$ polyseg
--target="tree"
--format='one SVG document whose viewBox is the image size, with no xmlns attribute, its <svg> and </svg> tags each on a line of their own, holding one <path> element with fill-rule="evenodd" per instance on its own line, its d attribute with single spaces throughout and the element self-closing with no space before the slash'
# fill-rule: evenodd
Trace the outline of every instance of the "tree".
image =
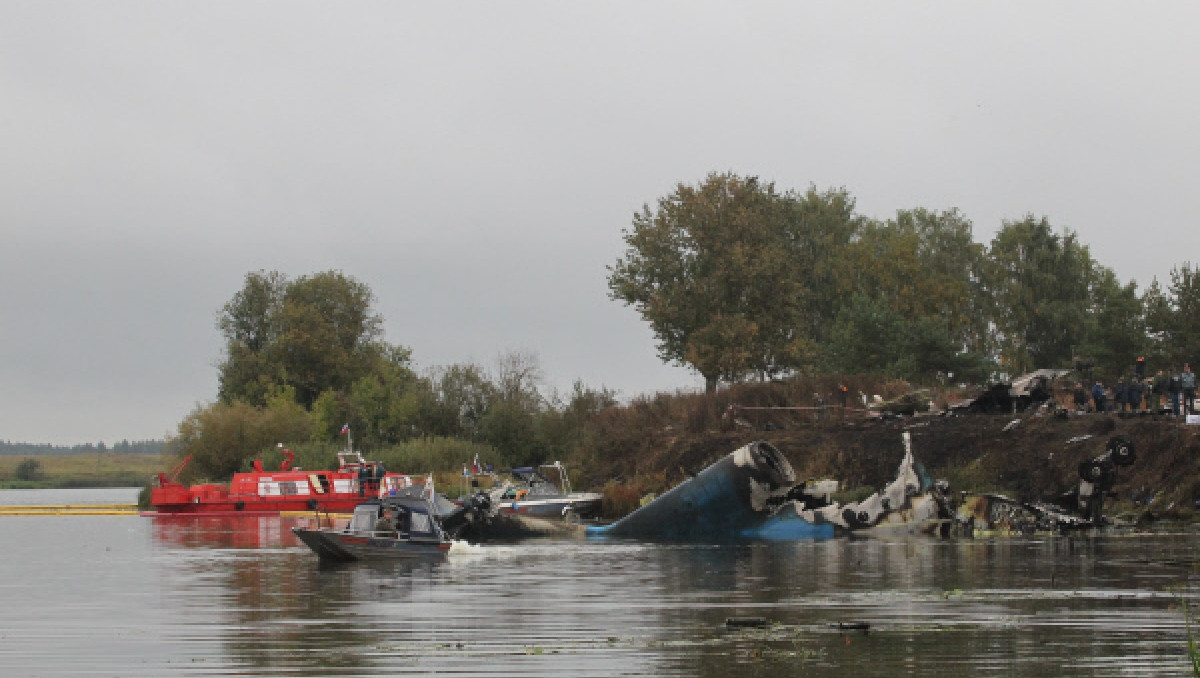
<svg viewBox="0 0 1200 678">
<path fill-rule="evenodd" d="M 826 359 L 830 371 L 837 373 L 887 373 L 899 357 L 901 343 L 897 334 L 904 323 L 902 315 L 884 300 L 871 298 L 864 294 L 858 294 L 839 314 L 830 331 Z"/>
<path fill-rule="evenodd" d="M 382 342 L 382 319 L 370 309 L 374 298 L 368 286 L 332 270 L 291 281 L 278 272 L 247 273 L 245 285 L 223 309 L 217 321 L 226 341 L 226 354 L 219 371 L 219 401 L 230 405 L 237 399 L 261 407 L 272 390 L 284 385 L 294 388 L 298 402 L 308 408 L 326 390 L 343 390 L 374 370 L 391 348 Z"/>
<path fill-rule="evenodd" d="M 541 410 L 545 403 L 538 389 L 539 384 L 542 379 L 542 371 L 535 353 L 527 351 L 507 351 L 497 356 L 495 377 L 492 381 L 495 388 L 495 397 L 501 401 L 514 403 L 523 409 L 533 412 Z"/>
<path fill-rule="evenodd" d="M 985 379 L 991 367 L 979 354 L 964 350 L 960 332 L 954 330 L 945 318 L 934 316 L 907 317 L 884 299 L 871 299 L 864 295 L 857 295 L 838 317 L 831 331 L 828 356 L 830 370 L 835 372 L 850 373 L 877 373 L 896 378 L 926 383 L 953 375 L 960 379 L 975 380 Z"/>
<path fill-rule="evenodd" d="M 1184 362 L 1195 362 L 1200 356 L 1200 268 L 1195 268 L 1188 262 L 1174 268 L 1170 272 L 1171 282 L 1165 293 L 1155 279 L 1145 297 L 1147 324 L 1155 336 L 1158 348 L 1173 369 L 1179 370 Z"/>
<path fill-rule="evenodd" d="M 916 238 L 916 257 L 919 267 L 915 274 L 916 287 L 919 291 L 915 306 L 917 315 L 927 318 L 939 318 L 963 344 L 967 351 L 982 355 L 987 352 L 987 329 L 985 307 L 981 302 L 981 280 L 984 264 L 984 247 L 973 239 L 972 223 L 955 209 L 939 212 L 919 208 L 898 212 L 894 224 L 903 233 L 912 232 Z"/>
<path fill-rule="evenodd" d="M 381 355 L 374 368 L 344 391 L 331 389 L 323 392 L 314 402 L 312 410 L 320 436 L 327 440 L 337 438 L 344 424 L 350 424 L 356 445 L 364 449 L 376 449 L 408 440 L 419 432 L 420 387 L 419 380 L 410 367 L 410 351 L 404 348 L 385 345 L 381 345 Z"/>
<path fill-rule="evenodd" d="M 252 459 L 268 451 L 277 444 L 308 441 L 313 435 L 313 420 L 307 411 L 295 402 L 294 394 L 286 386 L 269 395 L 265 407 L 256 407 L 239 400 L 231 404 L 218 403 L 197 407 L 178 426 L 177 436 L 168 442 L 183 456 L 192 455 L 192 461 L 187 470 L 188 477 L 224 479 L 241 469 Z"/>
<path fill-rule="evenodd" d="M 1086 316 L 1091 300 L 1091 287 L 1096 275 L 1089 251 L 1068 228 L 1056 234 L 1046 219 L 1029 216 L 1018 222 L 1006 222 L 992 242 L 988 254 L 989 262 L 985 270 L 985 285 L 997 333 L 1003 365 L 1014 375 L 1044 367 L 1069 367 L 1072 363 L 1073 349 L 1085 330 Z"/>
<path fill-rule="evenodd" d="M 859 222 L 852 216 L 853 201 L 843 192 L 779 195 L 772 184 L 728 174 L 710 174 L 700 186 L 678 185 L 671 195 L 659 199 L 655 211 L 647 205 L 633 217 L 632 228 L 622 231 L 628 250 L 609 270 L 610 297 L 633 306 L 652 327 L 662 360 L 691 366 L 705 378 L 707 391 L 712 392 L 719 381 L 735 381 L 754 373 L 769 376 L 812 366 L 822 332 L 821 310 L 831 305 L 833 273 L 828 255 L 850 240 Z"/>
<path fill-rule="evenodd" d="M 1080 340 L 1077 354 L 1089 357 L 1096 374 L 1107 380 L 1113 380 L 1131 371 L 1134 359 L 1146 353 L 1150 343 L 1146 328 L 1145 307 L 1137 292 L 1137 283 L 1132 281 L 1123 286 L 1110 268 L 1097 266 L 1096 279 L 1092 291 L 1092 302 L 1089 307 L 1086 331 Z"/>
<path fill-rule="evenodd" d="M 479 423 L 479 439 L 491 445 L 497 452 L 502 463 L 512 466 L 537 464 L 545 461 L 545 446 L 537 434 L 534 414 L 520 406 L 518 402 L 501 400 L 495 403 L 490 407 Z"/>
<path fill-rule="evenodd" d="M 836 372 L 879 372 L 912 380 L 930 381 L 938 375 L 974 373 L 985 363 L 984 328 L 980 306 L 974 299 L 983 258 L 982 247 L 972 240 L 970 223 L 955 210 L 940 213 L 921 209 L 899 212 L 896 219 L 883 223 L 868 223 L 837 258 L 837 290 L 843 305 L 836 313 L 826 348 L 826 364 Z"/>
<path fill-rule="evenodd" d="M 420 385 L 418 395 L 419 403 L 419 428 L 424 435 L 461 437 L 472 441 L 476 440 L 481 422 L 495 398 L 495 385 L 489 380 L 482 366 L 471 363 L 463 363 L 434 370 Z"/>
<path fill-rule="evenodd" d="M 41 480 L 43 476 L 41 461 L 31 458 L 24 458 L 17 466 L 14 473 L 17 480 L 32 481 Z"/>
<path fill-rule="evenodd" d="M 216 324 L 224 336 L 226 357 L 219 367 L 218 384 L 218 400 L 229 405 L 236 399 L 256 404 L 264 404 L 268 393 L 274 385 L 285 383 L 286 376 L 281 365 L 272 360 L 270 353 L 278 341 L 283 300 L 288 283 L 286 278 L 281 272 L 248 272 L 243 288 L 223 307 Z"/>
</svg>

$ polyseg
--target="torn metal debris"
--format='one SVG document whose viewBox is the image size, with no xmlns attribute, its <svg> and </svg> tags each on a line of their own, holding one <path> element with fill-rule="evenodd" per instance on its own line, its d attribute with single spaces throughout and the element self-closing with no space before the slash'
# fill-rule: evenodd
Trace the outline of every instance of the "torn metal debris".
<svg viewBox="0 0 1200 678">
<path fill-rule="evenodd" d="M 950 409 L 957 413 L 1011 413 L 1031 411 L 1054 399 L 1049 385 L 1055 380 L 1068 373 L 1070 370 L 1041 369 L 1020 376 L 1010 382 L 1002 382 L 994 384 L 977 397 L 954 404 Z"/>
<path fill-rule="evenodd" d="M 951 514 L 943 496 L 943 487 L 935 485 L 912 455 L 909 433 L 904 433 L 905 454 L 894 479 L 886 488 L 861 501 L 844 505 L 830 500 L 837 482 L 797 483 L 790 462 L 775 448 L 762 440 L 740 448 L 649 503 L 610 525 L 587 527 L 590 537 L 608 537 L 716 542 L 734 540 L 792 540 L 825 538 L 884 525 L 911 526 L 929 521 L 944 522 Z"/>
<path fill-rule="evenodd" d="M 966 536 L 977 536 L 985 534 L 1055 534 L 1104 526 L 1107 522 L 1103 515 L 1103 503 L 1115 484 L 1118 468 L 1132 465 L 1136 459 L 1136 452 L 1131 441 L 1123 436 L 1114 436 L 1107 441 L 1105 452 L 1094 458 L 1079 463 L 1080 484 L 1076 489 L 1060 497 L 1055 502 L 1022 502 L 1003 495 L 964 493 L 955 513 L 957 533 Z"/>
</svg>

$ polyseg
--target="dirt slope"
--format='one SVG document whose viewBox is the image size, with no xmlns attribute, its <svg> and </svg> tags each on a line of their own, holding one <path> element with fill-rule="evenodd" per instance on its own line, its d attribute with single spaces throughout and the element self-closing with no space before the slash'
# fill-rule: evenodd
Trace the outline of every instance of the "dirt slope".
<svg viewBox="0 0 1200 678">
<path fill-rule="evenodd" d="M 999 492 L 1025 501 L 1048 499 L 1078 487 L 1078 463 L 1103 453 L 1109 436 L 1124 435 L 1133 441 L 1138 457 L 1132 467 L 1119 469 L 1114 510 L 1146 520 L 1193 518 L 1200 495 L 1200 426 L 1185 426 L 1180 419 L 1148 415 L 995 415 L 973 414 L 960 416 L 930 416 L 883 420 L 791 417 L 785 422 L 734 420 L 724 416 L 717 426 L 668 423 L 653 429 L 632 427 L 623 440 L 605 440 L 611 449 L 598 451 L 585 466 L 582 486 L 625 487 L 626 504 L 629 494 L 663 490 L 750 441 L 767 440 L 786 454 L 800 478 L 835 478 L 847 492 L 876 490 L 892 479 L 903 454 L 902 431 L 911 432 L 914 454 L 934 478 L 949 480 L 954 491 Z M 631 508 L 616 501 L 611 510 L 620 513 Z"/>
</svg>

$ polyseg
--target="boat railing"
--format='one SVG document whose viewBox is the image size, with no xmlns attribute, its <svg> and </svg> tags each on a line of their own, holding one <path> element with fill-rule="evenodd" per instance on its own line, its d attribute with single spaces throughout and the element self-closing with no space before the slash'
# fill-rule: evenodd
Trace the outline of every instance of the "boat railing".
<svg viewBox="0 0 1200 678">
<path fill-rule="evenodd" d="M 571 484 L 565 468 L 560 461 L 556 461 L 552 464 L 544 464 L 539 468 L 552 468 L 556 470 L 558 474 L 558 479 L 557 488 L 563 496 L 571 494 Z"/>
</svg>

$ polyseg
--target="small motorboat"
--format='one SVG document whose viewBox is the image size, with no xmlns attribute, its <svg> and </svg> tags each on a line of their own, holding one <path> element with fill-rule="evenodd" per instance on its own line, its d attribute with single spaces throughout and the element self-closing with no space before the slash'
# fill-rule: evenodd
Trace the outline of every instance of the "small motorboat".
<svg viewBox="0 0 1200 678">
<path fill-rule="evenodd" d="M 442 529 L 433 509 L 426 497 L 396 495 L 362 502 L 355 507 L 349 523 L 344 529 L 295 527 L 291 530 L 301 541 L 317 554 L 322 561 L 335 562 L 443 557 L 451 548 L 451 542 Z M 389 515 L 387 524 L 383 524 L 380 519 Z"/>
<path fill-rule="evenodd" d="M 573 492 L 565 468 L 557 461 L 537 467 L 521 467 L 511 469 L 511 474 L 519 480 L 515 483 L 504 483 L 490 492 L 491 503 L 499 514 L 517 514 L 547 518 L 563 518 L 568 517 L 589 518 L 597 516 L 602 508 L 603 494 L 590 492 Z M 554 471 L 560 481 L 557 485 L 542 473 L 543 469 Z"/>
</svg>

